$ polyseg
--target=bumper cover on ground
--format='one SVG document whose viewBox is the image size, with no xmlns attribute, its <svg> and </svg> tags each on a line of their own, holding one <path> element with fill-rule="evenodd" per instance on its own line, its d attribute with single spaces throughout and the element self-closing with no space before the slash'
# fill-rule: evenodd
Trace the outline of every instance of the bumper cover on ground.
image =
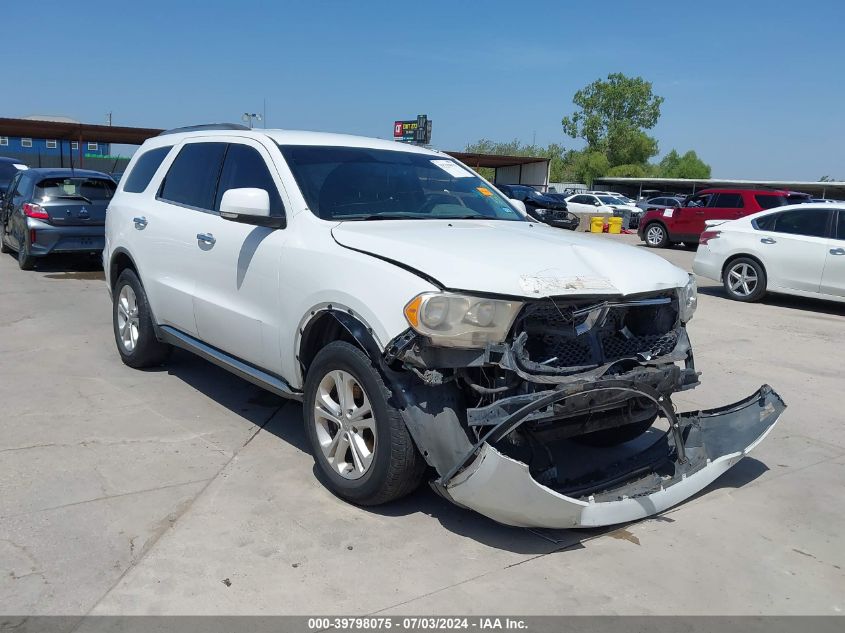
<svg viewBox="0 0 845 633">
<path fill-rule="evenodd" d="M 660 441 L 666 442 L 666 460 L 660 469 L 612 484 L 586 495 L 570 496 L 539 483 L 532 477 L 526 464 L 505 455 L 489 444 L 483 444 L 472 464 L 452 478 L 441 492 L 460 505 L 474 510 L 504 524 L 527 527 L 562 528 L 597 527 L 637 520 L 663 511 L 687 499 L 702 490 L 739 461 L 768 434 L 785 408 L 783 401 L 770 387 L 764 386 L 752 396 L 732 405 L 711 410 L 680 414 L 678 418 L 684 443 L 682 461 L 672 445 L 672 433 L 666 434 Z"/>
</svg>

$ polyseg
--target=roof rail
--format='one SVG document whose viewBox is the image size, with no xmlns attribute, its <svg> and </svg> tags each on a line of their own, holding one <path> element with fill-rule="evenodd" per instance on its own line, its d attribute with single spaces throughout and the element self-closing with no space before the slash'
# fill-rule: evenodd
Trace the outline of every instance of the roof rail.
<svg viewBox="0 0 845 633">
<path fill-rule="evenodd" d="M 182 127 L 175 128 L 162 131 L 158 136 L 162 136 L 171 134 L 198 131 L 219 130 L 251 130 L 248 127 L 240 124 L 226 123 L 218 123 L 214 124 L 206 124 Z"/>
</svg>

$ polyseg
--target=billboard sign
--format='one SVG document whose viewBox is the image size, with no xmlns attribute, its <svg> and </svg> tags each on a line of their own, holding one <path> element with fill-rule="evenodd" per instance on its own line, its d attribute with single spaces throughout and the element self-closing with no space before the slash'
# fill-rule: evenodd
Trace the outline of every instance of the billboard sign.
<svg viewBox="0 0 845 633">
<path fill-rule="evenodd" d="M 430 143 L 431 137 L 432 122 L 428 119 L 427 115 L 419 115 L 416 120 L 398 120 L 394 122 L 393 137 L 394 141 L 422 144 L 426 144 Z"/>
</svg>

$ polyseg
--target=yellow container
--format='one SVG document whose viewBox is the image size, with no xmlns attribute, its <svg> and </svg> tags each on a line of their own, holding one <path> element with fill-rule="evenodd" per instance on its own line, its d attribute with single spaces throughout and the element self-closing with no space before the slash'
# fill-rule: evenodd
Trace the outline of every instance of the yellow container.
<svg viewBox="0 0 845 633">
<path fill-rule="evenodd" d="M 623 221 L 623 217 L 610 217 L 608 220 L 609 227 L 608 229 L 608 233 L 618 234 L 622 232 L 621 231 Z"/>
<path fill-rule="evenodd" d="M 603 231 L 605 221 L 604 217 L 596 216 L 590 217 L 590 232 L 595 233 L 602 233 Z"/>
</svg>

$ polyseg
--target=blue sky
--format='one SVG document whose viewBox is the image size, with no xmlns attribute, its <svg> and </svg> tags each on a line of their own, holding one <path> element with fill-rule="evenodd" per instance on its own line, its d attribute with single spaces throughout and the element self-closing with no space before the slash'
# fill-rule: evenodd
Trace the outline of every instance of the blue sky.
<svg viewBox="0 0 845 633">
<path fill-rule="evenodd" d="M 26 61 L 25 69 L 7 68 L 5 86 L 0 92 L 0 117 L 58 113 L 96 124 L 113 110 L 115 124 L 160 127 L 238 120 L 245 110 L 259 112 L 266 97 L 268 126 L 333 131 L 390 137 L 393 121 L 426 112 L 433 121 L 433 145 L 456 150 L 479 138 L 562 143 L 569 148 L 580 145 L 561 133 L 560 118 L 572 110 L 571 97 L 577 89 L 613 71 L 645 77 L 665 99 L 659 124 L 653 131 L 662 151 L 695 149 L 719 177 L 815 180 L 828 174 L 845 180 L 845 83 L 841 80 L 845 58 L 845 2 L 679 2 L 451 1 L 401 2 L 365 1 L 158 1 L 115 2 L 43 0 L 37 3 L 3 3 L 0 59 Z"/>
</svg>

